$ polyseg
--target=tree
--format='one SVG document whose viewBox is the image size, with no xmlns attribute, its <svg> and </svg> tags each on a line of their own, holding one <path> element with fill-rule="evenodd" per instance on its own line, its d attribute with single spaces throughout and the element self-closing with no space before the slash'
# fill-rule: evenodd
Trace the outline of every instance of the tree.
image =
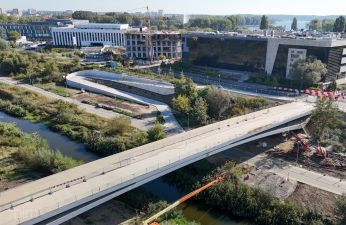
<svg viewBox="0 0 346 225">
<path fill-rule="evenodd" d="M 206 101 L 209 106 L 209 116 L 213 118 L 220 119 L 221 119 L 225 112 L 230 108 L 232 100 L 232 97 L 229 92 L 214 87 L 210 87 L 208 91 L 206 97 Z"/>
<path fill-rule="evenodd" d="M 157 141 L 158 140 L 163 139 L 167 136 L 166 135 L 163 125 L 162 125 L 159 123 L 155 123 L 155 125 L 147 131 L 148 139 L 151 142 Z"/>
<path fill-rule="evenodd" d="M 202 98 L 197 98 L 197 100 L 196 100 L 192 110 L 192 115 L 194 119 L 197 122 L 201 125 L 205 125 L 207 122 L 209 116 L 208 115 L 208 105 L 204 99 Z"/>
<path fill-rule="evenodd" d="M 304 82 L 308 85 L 310 86 L 318 83 L 325 76 L 327 72 L 327 68 L 325 64 L 321 62 L 321 61 L 314 58 L 307 58 L 306 60 L 302 59 L 298 60 L 294 63 L 290 72 L 290 77 L 295 80 L 302 82 Z"/>
<path fill-rule="evenodd" d="M 309 29 L 311 30 L 322 31 L 322 28 L 321 21 L 317 19 L 313 19 L 315 20 L 310 21 L 309 25 Z"/>
<path fill-rule="evenodd" d="M 322 22 L 322 31 L 325 32 L 332 32 L 334 28 L 334 26 L 335 20 L 331 19 L 323 19 Z"/>
<path fill-rule="evenodd" d="M 298 18 L 294 17 L 291 25 L 291 30 L 297 31 L 298 29 L 297 19 Z"/>
<path fill-rule="evenodd" d="M 44 68 L 42 74 L 44 76 L 43 78 L 46 82 L 50 82 L 59 80 L 60 71 L 58 66 L 56 62 L 52 59 L 50 60 L 49 60 L 44 64 Z"/>
<path fill-rule="evenodd" d="M 0 28 L 0 39 L 6 39 L 6 30 L 2 28 Z"/>
<path fill-rule="evenodd" d="M 13 41 L 17 41 L 21 36 L 22 35 L 18 32 L 16 31 L 10 31 L 7 36 L 8 36 L 8 40 Z"/>
<path fill-rule="evenodd" d="M 8 44 L 5 40 L 0 38 L 0 50 L 6 50 L 8 48 Z"/>
<path fill-rule="evenodd" d="M 339 17 L 335 20 L 334 27 L 333 31 L 336 32 L 344 32 L 346 24 L 346 22 L 345 17 L 341 16 Z"/>
<path fill-rule="evenodd" d="M 263 15 L 261 19 L 260 28 L 262 30 L 267 30 L 269 27 L 269 18 L 265 15 Z"/>
<path fill-rule="evenodd" d="M 173 109 L 174 109 L 186 115 L 189 114 L 189 113 L 191 109 L 190 100 L 187 96 L 183 95 L 178 95 L 178 97 L 173 98 Z"/>
<path fill-rule="evenodd" d="M 196 86 L 193 81 L 189 78 L 186 78 L 182 72 L 180 75 L 180 77 L 175 83 L 175 94 L 178 95 L 183 95 L 187 96 L 190 100 L 194 100 L 197 96 L 197 91 Z"/>
<path fill-rule="evenodd" d="M 337 105 L 332 101 L 327 99 L 323 99 L 318 101 L 316 109 L 312 113 L 310 122 L 309 127 L 309 131 L 313 139 L 317 141 L 324 141 L 327 139 L 329 139 L 333 132 L 340 128 L 343 124 L 343 119 L 342 114 L 339 110 Z"/>
</svg>

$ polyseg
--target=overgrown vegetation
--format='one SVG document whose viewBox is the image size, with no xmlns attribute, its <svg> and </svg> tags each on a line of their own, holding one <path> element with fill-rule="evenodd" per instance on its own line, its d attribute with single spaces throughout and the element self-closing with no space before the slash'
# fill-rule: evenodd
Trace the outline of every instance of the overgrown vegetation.
<svg viewBox="0 0 346 225">
<path fill-rule="evenodd" d="M 88 149 L 101 155 L 109 155 L 142 145 L 148 142 L 148 138 L 147 134 L 136 129 L 131 126 L 130 122 L 127 118 L 121 117 L 110 121 L 92 114 L 87 113 L 81 110 L 75 105 L 65 102 L 52 100 L 40 95 L 21 88 L 8 86 L 4 84 L 0 84 L 0 99 L 0 109 L 5 112 L 14 116 L 32 120 L 45 122 L 51 129 L 69 137 L 74 140 L 87 144 Z"/>
<path fill-rule="evenodd" d="M 182 73 L 179 79 L 175 81 L 175 96 L 173 100 L 173 109 L 180 113 L 177 117 L 183 126 L 199 126 L 218 121 L 230 118 L 231 117 L 245 114 L 268 107 L 271 104 L 266 100 L 261 98 L 240 96 L 233 95 L 222 89 L 211 86 L 203 89 L 197 90 L 196 86 L 190 78 L 186 78 Z"/>
<path fill-rule="evenodd" d="M 76 161 L 69 157 L 64 156 L 61 152 L 50 149 L 47 142 L 35 134 L 30 134 L 24 133 L 13 124 L 0 122 L 0 137 L 1 161 L 6 160 L 2 157 L 6 155 L 11 158 L 18 160 L 24 165 L 32 170 L 41 172 L 41 173 L 46 175 L 58 172 L 72 168 L 81 164 L 82 162 Z M 0 176 L 5 177 L 11 172 L 2 167 L 0 174 Z"/>
<path fill-rule="evenodd" d="M 0 53 L 0 73 L 4 75 L 13 77 L 17 79 L 23 80 L 31 84 L 38 83 L 61 82 L 63 81 L 63 74 L 73 72 L 81 69 L 80 64 L 71 59 L 72 60 L 60 59 L 58 61 L 58 56 L 54 54 L 45 54 L 33 52 L 2 51 Z"/>
<path fill-rule="evenodd" d="M 346 124 L 344 120 L 343 113 L 339 110 L 337 105 L 332 101 L 328 99 L 322 99 L 318 101 L 316 108 L 312 114 L 310 122 L 308 127 L 310 134 L 315 142 L 320 143 L 324 145 L 331 145 L 334 151 L 339 152 L 346 152 Z"/>
<path fill-rule="evenodd" d="M 191 165 L 175 172 L 167 178 L 168 182 L 176 185 L 185 192 L 194 190 L 214 180 L 222 175 L 225 179 L 220 183 L 209 188 L 197 196 L 197 201 L 201 204 L 209 206 L 230 215 L 248 219 L 252 221 L 257 225 L 272 225 L 274 224 L 287 225 L 320 224 L 329 225 L 343 224 L 335 218 L 331 218 L 309 210 L 301 206 L 287 200 L 283 201 L 272 196 L 270 192 L 245 185 L 240 179 L 241 176 L 249 172 L 248 169 L 237 166 L 232 162 L 228 162 L 219 168 L 213 169 L 212 165 L 205 161 L 201 161 L 196 165 Z M 344 202 L 339 209 L 341 214 L 344 206 Z M 340 202 L 344 201 L 341 198 Z"/>
</svg>

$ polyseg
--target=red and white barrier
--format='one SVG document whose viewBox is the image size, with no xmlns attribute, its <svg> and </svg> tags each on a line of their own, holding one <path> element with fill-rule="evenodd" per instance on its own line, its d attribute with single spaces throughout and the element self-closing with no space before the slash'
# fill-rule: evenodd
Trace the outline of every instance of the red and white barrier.
<svg viewBox="0 0 346 225">
<path fill-rule="evenodd" d="M 303 93 L 314 96 L 323 97 L 328 97 L 337 100 L 344 97 L 341 92 L 335 91 L 337 92 L 327 92 L 319 90 L 313 90 L 309 89 L 303 90 L 288 88 L 278 87 L 274 87 L 275 90 L 285 91 L 299 93 Z"/>
</svg>

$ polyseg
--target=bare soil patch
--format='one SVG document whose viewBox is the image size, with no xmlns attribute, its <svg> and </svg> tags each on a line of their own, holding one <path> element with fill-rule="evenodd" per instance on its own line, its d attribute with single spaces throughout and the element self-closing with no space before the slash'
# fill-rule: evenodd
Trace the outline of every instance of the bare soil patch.
<svg viewBox="0 0 346 225">
<path fill-rule="evenodd" d="M 309 209 L 313 211 L 316 211 L 325 215 L 332 216 L 334 215 L 335 211 L 335 204 L 337 197 L 337 195 L 305 184 L 299 183 L 296 189 L 293 193 L 288 199 L 290 201 L 298 203 L 304 207 Z"/>
</svg>

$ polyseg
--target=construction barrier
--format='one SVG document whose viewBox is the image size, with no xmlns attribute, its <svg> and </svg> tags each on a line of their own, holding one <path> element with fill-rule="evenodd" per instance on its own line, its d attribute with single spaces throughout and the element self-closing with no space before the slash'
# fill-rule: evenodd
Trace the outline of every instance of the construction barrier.
<svg viewBox="0 0 346 225">
<path fill-rule="evenodd" d="M 294 92 L 298 94 L 300 93 L 305 94 L 306 94 L 319 97 L 328 97 L 332 99 L 338 100 L 344 97 L 341 92 L 337 91 L 333 92 L 327 92 L 319 90 L 313 90 L 309 89 L 303 90 L 289 88 L 277 87 L 273 87 L 274 90 L 286 91 L 290 92 Z"/>
</svg>

